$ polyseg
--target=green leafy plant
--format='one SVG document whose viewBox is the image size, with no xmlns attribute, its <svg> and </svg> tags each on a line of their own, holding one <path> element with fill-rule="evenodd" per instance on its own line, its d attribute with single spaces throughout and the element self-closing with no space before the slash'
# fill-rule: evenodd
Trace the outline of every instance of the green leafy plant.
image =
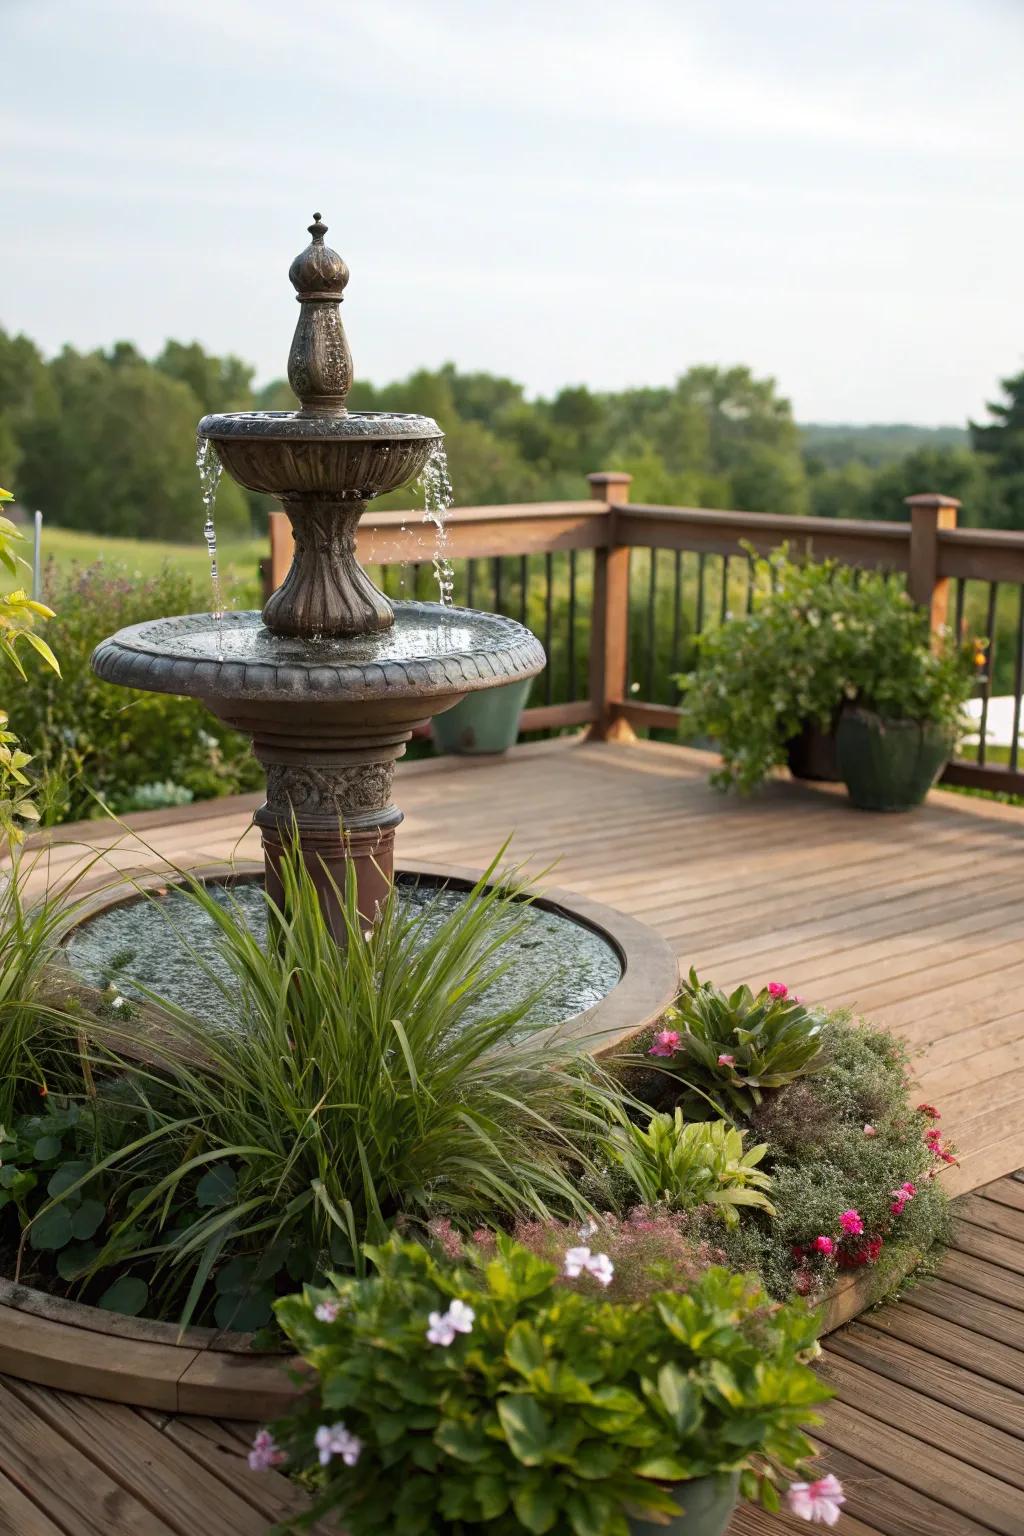
<svg viewBox="0 0 1024 1536">
<path fill-rule="evenodd" d="M 708 982 L 701 982 L 693 968 L 666 1022 L 668 1028 L 660 1034 L 648 1054 L 665 1059 L 658 1064 L 667 1072 L 680 1075 L 686 1086 L 692 1085 L 746 1117 L 762 1100 L 764 1090 L 773 1090 L 821 1068 L 823 1014 L 790 995 L 785 985 L 772 982 L 755 994 L 744 984 L 728 995 Z"/>
<path fill-rule="evenodd" d="M 242 913 L 193 882 L 190 896 L 219 931 L 230 980 L 206 967 L 211 1002 L 203 1019 L 165 1006 L 170 1033 L 154 1043 L 147 1082 L 164 1097 L 176 1163 L 133 1207 L 122 1226 L 143 1233 L 136 1250 L 151 1255 L 165 1287 L 177 1287 L 184 1322 L 227 1260 L 259 1260 L 250 1277 L 237 1265 L 227 1295 L 242 1298 L 249 1277 L 267 1312 L 277 1281 L 309 1279 L 333 1266 L 360 1266 L 363 1240 L 385 1238 L 396 1221 L 420 1225 L 443 1213 L 467 1229 L 517 1215 L 588 1211 L 578 1178 L 587 1161 L 581 1143 L 604 1125 L 619 1090 L 580 1048 L 527 1017 L 532 997 L 511 1006 L 486 1007 L 489 990 L 505 969 L 504 946 L 518 931 L 524 909 L 489 869 L 458 910 L 440 922 L 430 913 L 409 916 L 392 896 L 371 932 L 358 912 L 354 879 L 349 880 L 342 902 L 346 946 L 339 951 L 302 858 L 291 850 L 283 860 L 284 904 L 267 901 L 268 938 L 257 941 Z M 120 1027 L 110 1020 L 100 1033 L 116 1055 Z M 185 1226 L 167 1211 L 194 1210 Z M 241 1027 L 224 1026 L 224 1013 L 241 1020 Z M 125 1059 L 120 1068 L 145 1076 Z"/>
<path fill-rule="evenodd" d="M 959 643 L 949 634 L 931 636 L 928 617 L 888 575 L 857 570 L 834 561 L 792 560 L 785 545 L 764 559 L 752 560 L 754 589 L 752 612 L 732 617 L 698 637 L 699 659 L 696 669 L 675 679 L 683 691 L 683 735 L 712 737 L 721 753 L 722 765 L 711 776 L 716 786 L 749 792 L 786 760 L 788 745 L 809 722 L 831 731 L 845 702 L 858 702 L 892 717 L 939 721 L 954 730 L 975 682 L 979 642 Z"/>
<path fill-rule="evenodd" d="M 698 1478 L 740 1471 L 744 1493 L 777 1509 L 776 1481 L 814 1453 L 803 1427 L 818 1422 L 811 1407 L 830 1395 L 803 1361 L 814 1345 L 815 1318 L 802 1306 L 773 1307 L 754 1279 L 710 1268 L 683 1293 L 665 1291 L 646 1303 L 617 1302 L 586 1274 L 576 1283 L 508 1238 L 500 1238 L 496 1254 L 476 1267 L 441 1264 L 419 1246 L 393 1243 L 369 1252 L 377 1274 L 279 1301 L 276 1311 L 286 1333 L 319 1375 L 316 1392 L 278 1432 L 293 1467 L 308 1470 L 318 1493 L 301 1527 L 332 1511 L 354 1536 L 393 1530 L 408 1536 L 484 1530 L 497 1536 L 553 1532 L 590 1536 L 628 1536 L 627 1513 L 661 1522 L 680 1508 L 667 1485 Z"/>
<path fill-rule="evenodd" d="M 722 1120 L 685 1122 L 681 1108 L 671 1113 L 652 1114 L 645 1129 L 628 1120 L 613 1130 L 607 1144 L 610 1153 L 626 1171 L 642 1202 L 652 1206 L 662 1202 L 672 1208 L 685 1209 L 705 1204 L 713 1206 L 728 1226 L 736 1226 L 742 1207 L 757 1207 L 773 1216 L 774 1208 L 767 1196 L 773 1181 L 759 1166 L 768 1150 L 764 1144 L 744 1149 L 744 1133 Z"/>
<path fill-rule="evenodd" d="M 96 644 L 121 627 L 170 614 L 194 612 L 209 607 L 209 590 L 169 565 L 147 580 L 119 567 L 101 564 L 61 575 L 50 565 L 44 571 L 45 594 L 59 612 L 49 626 L 62 663 L 63 683 L 43 674 L 30 676 L 20 692 L 18 723 L 23 735 L 38 745 L 32 772 L 38 786 L 37 799 L 44 824 L 102 815 L 101 801 L 116 812 L 231 794 L 261 787 L 262 775 L 245 738 L 215 720 L 199 700 L 132 690 L 98 680 L 89 661 Z M 164 797 L 153 787 L 172 786 Z"/>
<path fill-rule="evenodd" d="M 0 707 L 0 839 L 12 844 L 23 841 L 22 822 L 39 820 L 40 813 L 32 792 L 32 782 L 24 771 L 34 759 L 20 745 L 18 736 L 8 729 L 10 713 Z M 18 647 L 24 642 L 36 652 L 59 678 L 60 667 L 49 645 L 36 630 L 37 621 L 53 618 L 52 610 L 30 597 L 22 587 L 16 587 L 5 593 L 0 592 L 0 660 L 6 663 L 24 684 L 28 679 Z M 0 515 L 0 570 L 16 580 L 27 563 L 17 551 L 23 537 L 15 523 Z M 0 505 L 12 502 L 15 497 L 9 492 L 0 488 Z"/>
</svg>

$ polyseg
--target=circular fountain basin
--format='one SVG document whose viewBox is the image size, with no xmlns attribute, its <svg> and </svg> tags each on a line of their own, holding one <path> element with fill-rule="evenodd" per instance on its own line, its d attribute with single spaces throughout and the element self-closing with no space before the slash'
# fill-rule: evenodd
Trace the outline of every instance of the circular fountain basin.
<svg viewBox="0 0 1024 1536">
<path fill-rule="evenodd" d="M 232 1016 L 223 994 L 213 989 L 206 967 L 226 985 L 232 976 L 220 953 L 219 931 L 206 913 L 179 888 L 170 885 L 160 897 L 138 895 L 109 905 L 78 925 L 65 942 L 65 955 L 74 975 L 100 991 L 113 981 L 121 994 L 140 1001 L 152 993 L 197 1016 L 212 1011 L 225 1028 L 245 1029 L 242 1013 Z M 475 1009 L 467 1013 L 467 1023 L 527 1003 L 524 1023 L 554 1025 L 589 1014 L 623 979 L 623 957 L 611 937 L 595 926 L 549 902 L 522 903 L 521 926 L 508 917 L 509 936 L 496 958 L 510 963 Z M 402 918 L 421 919 L 424 943 L 467 900 L 468 882 L 400 871 L 395 882 Z M 261 946 L 266 943 L 267 911 L 259 872 L 249 876 L 207 882 L 207 891 L 245 922 Z"/>
<path fill-rule="evenodd" d="M 433 447 L 443 439 L 443 431 L 432 418 L 411 414 L 384 412 L 353 412 L 337 415 L 285 411 L 279 412 L 240 412 L 205 416 L 199 423 L 199 436 L 213 443 L 223 466 L 236 481 L 249 489 L 288 498 L 314 495 L 364 501 L 397 488 L 420 474 Z"/>
<path fill-rule="evenodd" d="M 227 612 L 219 622 L 214 614 L 195 614 L 159 619 L 128 627 L 100 643 L 93 655 L 92 668 L 103 680 L 139 689 L 196 696 L 206 700 L 301 704 L 306 707 L 355 701 L 365 705 L 399 700 L 422 703 L 421 717 L 435 713 L 427 701 L 446 698 L 450 704 L 465 693 L 535 675 L 546 663 L 542 645 L 524 626 L 505 616 L 458 607 L 412 601 L 395 603 L 393 627 L 369 634 L 319 640 L 272 634 L 257 611 Z"/>
</svg>

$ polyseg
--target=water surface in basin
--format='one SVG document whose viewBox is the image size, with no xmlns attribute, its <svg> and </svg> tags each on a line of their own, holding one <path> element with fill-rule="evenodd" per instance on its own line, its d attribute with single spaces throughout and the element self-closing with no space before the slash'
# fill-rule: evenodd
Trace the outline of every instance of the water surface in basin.
<svg viewBox="0 0 1024 1536">
<path fill-rule="evenodd" d="M 231 975 L 219 952 L 219 932 L 199 906 L 173 887 L 166 896 L 153 900 L 141 897 L 105 910 L 75 929 L 65 948 L 71 968 L 83 981 L 102 990 L 112 982 L 126 996 L 140 998 L 148 991 L 201 1016 L 212 1013 L 229 1025 L 242 1026 L 242 1016 L 225 1017 L 223 996 L 214 993 L 196 958 L 227 982 Z M 600 1003 L 622 977 L 619 954 L 604 936 L 567 915 L 534 905 L 524 907 L 525 926 L 508 938 L 499 958 L 511 960 L 508 970 L 496 980 L 474 1017 L 487 1016 L 522 1001 L 543 985 L 543 994 L 532 1003 L 527 1017 L 533 1022 L 555 1025 Z M 397 884 L 404 915 L 424 917 L 421 932 L 425 943 L 466 899 L 466 890 L 399 874 Z M 262 945 L 266 938 L 266 910 L 261 883 L 255 879 L 206 887 L 222 905 L 234 904 Z"/>
</svg>

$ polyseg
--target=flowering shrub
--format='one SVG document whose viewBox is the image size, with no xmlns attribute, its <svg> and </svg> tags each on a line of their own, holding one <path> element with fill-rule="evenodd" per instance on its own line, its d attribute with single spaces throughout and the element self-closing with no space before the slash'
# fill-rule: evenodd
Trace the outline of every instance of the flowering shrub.
<svg viewBox="0 0 1024 1536">
<path fill-rule="evenodd" d="M 32 794 L 32 782 L 24 771 L 34 759 L 20 745 L 18 736 L 8 728 L 9 716 L 7 709 L 0 708 L 0 843 L 17 844 L 23 840 L 22 822 L 38 821 L 40 813 Z M 17 587 L 0 595 L 0 658 L 24 684 L 29 680 L 22 661 L 22 642 L 32 648 L 59 678 L 60 668 L 51 648 L 36 631 L 38 621 L 53 618 L 52 610 L 29 596 L 23 588 Z M 16 548 L 24 536 L 8 518 L 0 516 L 0 573 L 17 580 L 26 564 Z M 10 492 L 0 489 L 0 506 L 15 500 Z"/>
<path fill-rule="evenodd" d="M 830 1395 L 804 1361 L 814 1346 L 814 1320 L 801 1305 L 773 1306 L 754 1279 L 711 1267 L 684 1294 L 665 1292 L 641 1303 L 614 1300 L 615 1283 L 565 1286 L 566 1253 L 558 1267 L 503 1236 L 488 1255 L 455 1266 L 415 1245 L 394 1243 L 370 1252 L 378 1271 L 371 1279 L 338 1281 L 331 1293 L 309 1289 L 276 1305 L 282 1327 L 319 1377 L 313 1394 L 270 1436 L 262 1430 L 252 1449 L 255 1466 L 273 1466 L 281 1455 L 309 1476 L 317 1495 L 301 1526 L 332 1511 L 353 1536 L 390 1531 L 419 1536 L 447 1529 L 515 1536 L 522 1532 L 573 1532 L 580 1536 L 629 1536 L 626 1513 L 657 1518 L 679 1512 L 668 1485 L 718 1473 L 740 1472 L 742 1492 L 778 1509 L 777 1478 L 789 1479 L 813 1451 L 803 1427 L 817 1422 L 811 1407 Z M 826 1497 L 818 1485 L 795 1482 L 796 1500 Z M 339 1304 L 331 1322 L 316 1315 L 327 1298 Z"/>
<path fill-rule="evenodd" d="M 820 1067 L 822 1015 L 791 995 L 785 983 L 770 982 L 756 994 L 743 985 L 728 996 L 708 982 L 701 982 L 693 969 L 668 1019 L 671 1027 L 658 1032 L 647 1054 L 670 1063 L 664 1070 L 679 1073 L 687 1082 L 725 1108 L 747 1115 L 761 1102 L 763 1090 L 779 1088 Z"/>
</svg>

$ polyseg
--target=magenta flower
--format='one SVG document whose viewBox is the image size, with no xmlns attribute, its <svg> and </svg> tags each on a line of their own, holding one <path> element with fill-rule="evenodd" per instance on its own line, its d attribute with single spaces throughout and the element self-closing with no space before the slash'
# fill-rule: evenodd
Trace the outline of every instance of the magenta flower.
<svg viewBox="0 0 1024 1536">
<path fill-rule="evenodd" d="M 317 1429 L 314 1439 L 321 1467 L 328 1465 L 334 1456 L 340 1456 L 346 1466 L 352 1467 L 357 1464 L 362 1450 L 362 1443 L 357 1436 L 351 1434 L 343 1423 L 339 1422 L 332 1425 L 322 1425 Z"/>
<path fill-rule="evenodd" d="M 778 1000 L 785 999 L 788 995 L 788 986 L 780 982 L 769 982 L 767 986 L 767 991 L 772 998 Z"/>
<path fill-rule="evenodd" d="M 679 1047 L 681 1037 L 677 1031 L 665 1029 L 661 1031 L 656 1035 L 653 1043 L 649 1049 L 648 1054 L 659 1057 L 671 1057 Z"/>
<path fill-rule="evenodd" d="M 824 1235 L 819 1235 L 814 1241 L 813 1248 L 826 1256 L 832 1256 L 835 1251 L 835 1242 L 830 1236 Z"/>
<path fill-rule="evenodd" d="M 317 1320 L 326 1323 L 333 1323 L 337 1318 L 341 1309 L 339 1301 L 328 1300 L 318 1304 L 314 1310 L 314 1315 Z"/>
<path fill-rule="evenodd" d="M 731 1067 L 735 1065 L 735 1058 L 732 1054 L 724 1053 L 720 1053 L 717 1059 L 718 1066 L 726 1066 Z"/>
<path fill-rule="evenodd" d="M 853 1236 L 863 1235 L 864 1229 L 864 1224 L 858 1212 L 851 1208 L 841 1213 L 839 1217 L 839 1223 L 844 1233 Z"/>
<path fill-rule="evenodd" d="M 265 1471 L 282 1464 L 286 1459 L 285 1453 L 278 1447 L 270 1431 L 266 1429 L 260 1429 L 255 1436 L 248 1457 L 249 1468 L 254 1471 Z"/>
<path fill-rule="evenodd" d="M 786 1494 L 786 1503 L 790 1513 L 806 1521 L 834 1526 L 839 1519 L 841 1506 L 845 1501 L 842 1485 L 834 1475 L 830 1474 L 810 1483 L 799 1482 L 791 1484 Z"/>
</svg>

